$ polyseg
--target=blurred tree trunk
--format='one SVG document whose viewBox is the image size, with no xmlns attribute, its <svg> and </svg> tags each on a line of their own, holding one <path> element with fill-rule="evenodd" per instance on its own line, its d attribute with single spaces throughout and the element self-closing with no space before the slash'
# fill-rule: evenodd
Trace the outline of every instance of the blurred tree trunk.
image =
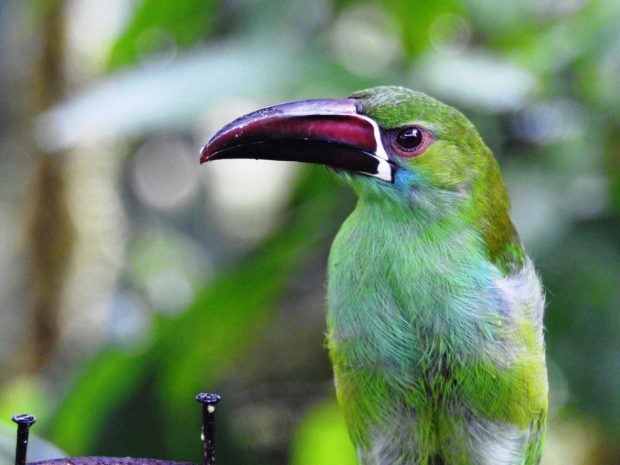
<svg viewBox="0 0 620 465">
<path fill-rule="evenodd" d="M 39 146 L 37 150 L 31 196 L 32 209 L 28 233 L 28 247 L 32 255 L 32 271 L 28 285 L 33 297 L 33 306 L 27 328 L 27 340 L 33 341 L 27 345 L 20 361 L 22 371 L 32 373 L 37 371 L 56 350 L 59 338 L 59 319 L 64 283 L 74 241 L 74 233 L 66 203 L 66 182 L 65 157 L 63 153 L 49 153 Z M 32 98 L 31 113 L 35 115 L 48 108 L 63 96 L 65 83 L 64 61 L 65 39 L 65 0 L 57 0 L 41 5 L 40 30 L 40 47 L 35 65 L 35 87 Z"/>
</svg>

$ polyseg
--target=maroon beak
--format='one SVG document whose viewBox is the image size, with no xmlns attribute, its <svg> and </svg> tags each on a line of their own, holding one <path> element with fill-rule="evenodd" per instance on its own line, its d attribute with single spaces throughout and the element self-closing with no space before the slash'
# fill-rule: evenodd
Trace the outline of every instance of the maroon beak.
<svg viewBox="0 0 620 465">
<path fill-rule="evenodd" d="M 292 102 L 265 108 L 246 115 L 228 124 L 214 135 L 203 148 L 200 159 L 201 163 L 221 159 L 247 158 L 292 161 L 321 164 L 337 169 L 350 171 L 379 178 L 392 183 L 395 170 L 395 166 L 389 159 L 382 145 L 379 127 L 372 119 L 358 112 L 355 99 L 325 99 Z"/>
</svg>

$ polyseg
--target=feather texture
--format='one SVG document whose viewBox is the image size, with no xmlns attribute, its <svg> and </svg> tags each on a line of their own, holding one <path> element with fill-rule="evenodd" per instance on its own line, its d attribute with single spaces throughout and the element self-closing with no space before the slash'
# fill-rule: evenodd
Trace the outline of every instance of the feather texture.
<svg viewBox="0 0 620 465">
<path fill-rule="evenodd" d="M 330 253 L 328 281 L 328 345 L 334 366 L 337 393 L 362 465 L 471 465 L 532 465 L 539 462 L 547 407 L 547 381 L 542 329 L 544 301 L 541 285 L 530 260 L 525 256 L 508 215 L 508 197 L 495 160 L 473 128 L 460 113 L 409 90 L 379 88 L 357 94 L 365 111 L 383 127 L 428 123 L 435 131 L 438 140 L 418 159 L 403 162 L 393 185 L 349 174 L 342 174 L 360 195 L 358 205 L 339 231 Z"/>
</svg>

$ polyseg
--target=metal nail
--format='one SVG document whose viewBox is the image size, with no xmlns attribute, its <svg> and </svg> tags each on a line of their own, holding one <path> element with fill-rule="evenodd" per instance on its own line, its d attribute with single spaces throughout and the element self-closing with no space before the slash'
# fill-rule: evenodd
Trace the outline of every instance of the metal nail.
<svg viewBox="0 0 620 465">
<path fill-rule="evenodd" d="M 201 438 L 203 443 L 203 447 L 204 465 L 213 465 L 215 461 L 214 425 L 214 418 L 215 406 L 221 399 L 218 394 L 210 393 L 201 393 L 196 396 L 196 401 L 203 405 L 203 421 Z"/>
<path fill-rule="evenodd" d="M 32 415 L 26 414 L 17 414 L 12 417 L 12 421 L 18 425 L 17 430 L 15 461 L 15 465 L 26 465 L 26 460 L 30 427 L 36 422 L 36 418 Z"/>
</svg>

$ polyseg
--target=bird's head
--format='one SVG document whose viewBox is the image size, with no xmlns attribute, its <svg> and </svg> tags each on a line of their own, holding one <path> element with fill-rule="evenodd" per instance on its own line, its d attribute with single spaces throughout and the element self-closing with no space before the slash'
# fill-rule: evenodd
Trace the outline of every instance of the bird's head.
<svg viewBox="0 0 620 465">
<path fill-rule="evenodd" d="M 483 235 L 495 234 L 490 229 L 497 227 L 514 231 L 508 217 L 508 197 L 495 159 L 472 125 L 462 113 L 422 93 L 401 87 L 383 86 L 356 92 L 346 99 L 307 100 L 282 104 L 253 112 L 230 123 L 212 137 L 202 151 L 201 162 L 220 159 L 245 158 L 283 160 L 322 164 L 332 168 L 348 181 L 362 198 L 374 199 L 423 211 L 428 218 L 457 213 L 466 216 L 482 230 Z"/>
<path fill-rule="evenodd" d="M 489 175 L 499 176 L 494 158 L 484 144 L 473 126 L 462 113 L 422 93 L 399 87 L 383 86 L 360 91 L 343 100 L 309 100 L 282 104 L 256 111 L 231 122 L 210 139 L 202 151 L 201 162 L 220 159 L 241 158 L 284 160 L 323 164 L 334 169 L 349 181 L 360 195 L 380 193 L 415 201 L 416 195 L 436 193 L 464 195 L 474 191 L 478 183 L 488 182 Z"/>
</svg>

